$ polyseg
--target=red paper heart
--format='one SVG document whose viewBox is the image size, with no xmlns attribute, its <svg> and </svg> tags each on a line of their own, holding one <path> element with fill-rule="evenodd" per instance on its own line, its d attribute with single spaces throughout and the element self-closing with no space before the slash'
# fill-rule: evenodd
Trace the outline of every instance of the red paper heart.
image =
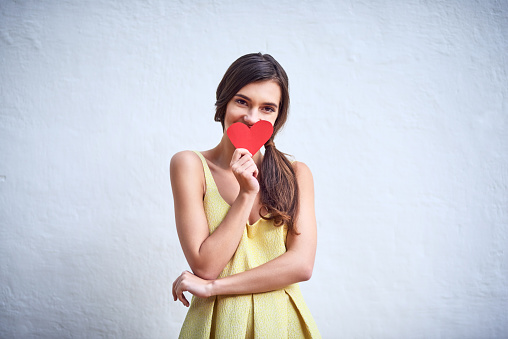
<svg viewBox="0 0 508 339">
<path fill-rule="evenodd" d="M 273 127 L 271 123 L 264 120 L 260 120 L 251 127 L 239 122 L 232 124 L 227 130 L 227 134 L 233 144 L 237 148 L 245 148 L 253 155 L 257 153 L 260 148 L 269 140 L 273 132 Z"/>
</svg>

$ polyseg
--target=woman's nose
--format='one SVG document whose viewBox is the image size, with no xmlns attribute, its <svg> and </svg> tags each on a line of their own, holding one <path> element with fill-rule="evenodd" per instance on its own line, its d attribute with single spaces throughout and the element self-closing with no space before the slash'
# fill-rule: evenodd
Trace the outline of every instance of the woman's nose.
<svg viewBox="0 0 508 339">
<path fill-rule="evenodd" d="M 250 126 L 254 125 L 258 120 L 259 122 L 259 115 L 257 109 L 258 108 L 251 108 L 244 117 L 244 122 Z"/>
</svg>

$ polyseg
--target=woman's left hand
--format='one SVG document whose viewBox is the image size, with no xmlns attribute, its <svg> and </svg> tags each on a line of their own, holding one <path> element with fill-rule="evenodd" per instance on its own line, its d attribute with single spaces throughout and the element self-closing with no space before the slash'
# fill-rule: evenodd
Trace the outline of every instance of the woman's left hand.
<svg viewBox="0 0 508 339">
<path fill-rule="evenodd" d="M 197 297 L 204 298 L 210 297 L 212 294 L 212 280 L 205 280 L 200 278 L 193 274 L 188 271 L 185 271 L 174 281 L 172 291 L 174 301 L 179 300 L 186 306 L 188 307 L 189 303 L 185 296 L 182 292 L 187 291 Z"/>
</svg>

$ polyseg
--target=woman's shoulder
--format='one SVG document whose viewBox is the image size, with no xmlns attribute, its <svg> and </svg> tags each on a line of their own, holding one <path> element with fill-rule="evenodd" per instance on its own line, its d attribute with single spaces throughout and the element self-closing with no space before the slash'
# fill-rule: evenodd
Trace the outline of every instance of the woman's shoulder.
<svg viewBox="0 0 508 339">
<path fill-rule="evenodd" d="M 313 180 L 312 173 L 308 165 L 303 162 L 294 160 L 296 161 L 291 162 L 296 175 L 298 181 L 311 181 Z"/>
<path fill-rule="evenodd" d="M 170 171 L 190 171 L 192 172 L 202 167 L 202 162 L 200 158 L 196 152 L 188 150 L 184 150 L 186 151 L 181 151 L 174 154 L 171 159 L 170 166 Z"/>
<path fill-rule="evenodd" d="M 312 175 L 311 171 L 308 165 L 305 163 L 301 161 L 296 161 L 295 159 L 292 163 L 293 168 L 298 175 L 298 171 L 299 172 L 304 175 L 308 175 L 308 174 Z"/>
</svg>

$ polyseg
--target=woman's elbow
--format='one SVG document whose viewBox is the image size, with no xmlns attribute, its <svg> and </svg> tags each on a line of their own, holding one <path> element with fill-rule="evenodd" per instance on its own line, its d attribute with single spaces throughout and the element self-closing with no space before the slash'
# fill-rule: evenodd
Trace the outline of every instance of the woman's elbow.
<svg viewBox="0 0 508 339">
<path fill-rule="evenodd" d="M 299 276 L 299 280 L 301 281 L 309 281 L 312 276 L 314 263 L 303 263 L 303 261 L 298 269 Z"/>
<path fill-rule="evenodd" d="M 294 256 L 290 259 L 293 264 L 291 270 L 295 276 L 296 281 L 307 281 L 311 279 L 313 273 L 314 263 L 314 256 L 307 254 L 303 254 L 297 251 L 292 251 Z"/>
<path fill-rule="evenodd" d="M 313 270 L 313 267 L 309 267 L 307 268 L 303 268 L 301 274 L 301 281 L 307 281 L 311 279 Z"/>
<path fill-rule="evenodd" d="M 193 272 L 193 274 L 197 276 L 202 279 L 207 280 L 213 280 L 217 279 L 220 274 L 220 272 L 218 273 L 206 268 L 199 268 L 195 267 L 197 268 L 192 268 Z"/>
</svg>

